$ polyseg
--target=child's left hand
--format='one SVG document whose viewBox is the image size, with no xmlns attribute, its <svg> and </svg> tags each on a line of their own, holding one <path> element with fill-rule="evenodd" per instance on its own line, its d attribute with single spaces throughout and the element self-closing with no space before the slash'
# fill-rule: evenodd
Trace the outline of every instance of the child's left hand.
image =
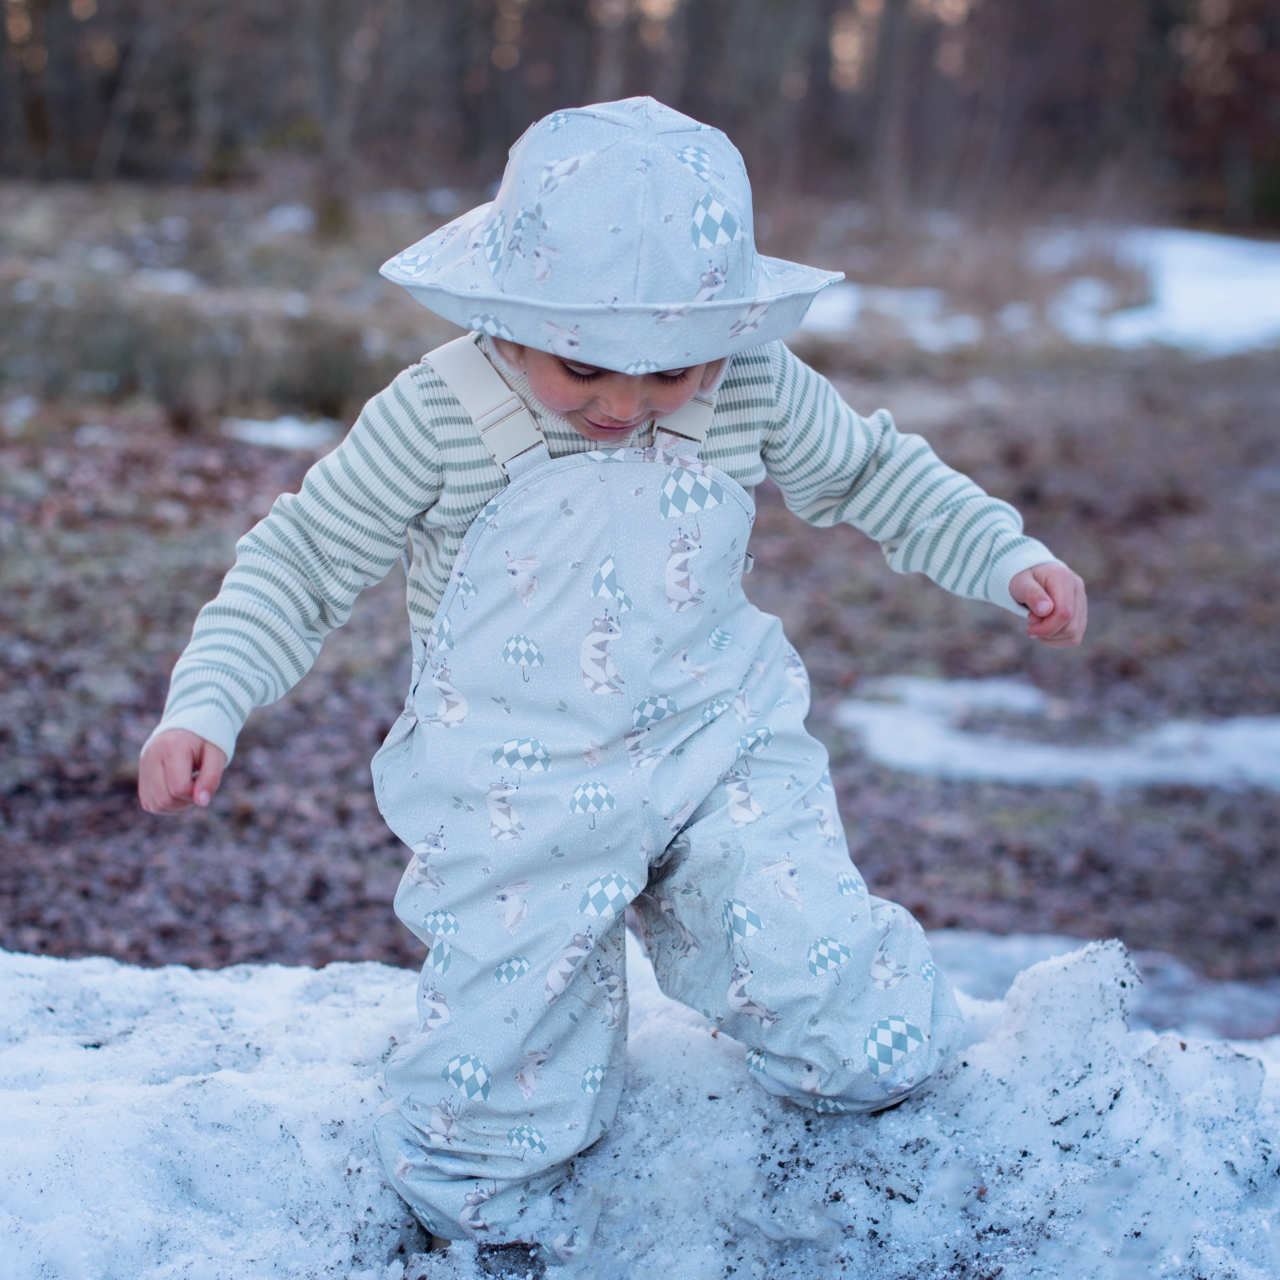
<svg viewBox="0 0 1280 1280">
<path fill-rule="evenodd" d="M 1072 647 L 1080 644 L 1087 625 L 1087 597 L 1083 580 L 1065 565 L 1057 562 L 1047 562 L 1017 573 L 1010 582 L 1009 591 L 1014 600 L 1030 610 L 1027 635 L 1051 647 Z"/>
</svg>

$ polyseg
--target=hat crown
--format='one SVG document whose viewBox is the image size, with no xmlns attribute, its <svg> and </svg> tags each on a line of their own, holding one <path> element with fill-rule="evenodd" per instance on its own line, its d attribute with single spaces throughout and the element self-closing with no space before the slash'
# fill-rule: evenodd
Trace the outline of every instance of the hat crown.
<svg viewBox="0 0 1280 1280">
<path fill-rule="evenodd" d="M 513 147 L 499 190 L 477 234 L 498 292 L 558 304 L 648 305 L 674 307 L 755 295 L 761 268 L 754 244 L 750 185 L 741 156 L 726 135 L 645 96 L 616 102 L 558 111 L 532 125 Z"/>
</svg>

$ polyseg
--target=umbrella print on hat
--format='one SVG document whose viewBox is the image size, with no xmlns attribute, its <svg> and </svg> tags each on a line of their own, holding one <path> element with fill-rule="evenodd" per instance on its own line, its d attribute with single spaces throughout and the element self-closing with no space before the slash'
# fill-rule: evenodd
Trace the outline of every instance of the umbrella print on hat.
<svg viewBox="0 0 1280 1280">
<path fill-rule="evenodd" d="M 510 637 L 506 642 L 502 651 L 503 663 L 521 666 L 523 679 L 527 682 L 529 678 L 528 669 L 532 666 L 540 667 L 545 665 L 545 658 L 538 645 L 528 636 L 518 634 Z"/>
<path fill-rule="evenodd" d="M 575 788 L 569 806 L 569 811 L 574 814 L 590 814 L 589 828 L 594 830 L 596 825 L 595 817 L 597 813 L 616 809 L 615 799 L 609 788 L 603 783 L 594 780 L 590 780 Z"/>
</svg>

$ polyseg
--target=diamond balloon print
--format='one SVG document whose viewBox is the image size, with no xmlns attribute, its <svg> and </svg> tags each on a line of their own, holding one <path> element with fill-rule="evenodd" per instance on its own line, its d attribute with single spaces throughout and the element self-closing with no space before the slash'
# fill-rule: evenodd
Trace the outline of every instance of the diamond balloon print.
<svg viewBox="0 0 1280 1280">
<path fill-rule="evenodd" d="M 901 1016 L 890 1016 L 875 1023 L 866 1038 L 865 1051 L 871 1071 L 877 1077 L 886 1076 L 910 1053 L 924 1044 L 925 1038 L 922 1030 Z"/>
<path fill-rule="evenodd" d="M 759 754 L 773 741 L 773 731 L 767 727 L 760 727 L 741 736 L 738 741 L 738 750 L 740 755 Z"/>
<path fill-rule="evenodd" d="M 452 912 L 445 910 L 438 910 L 428 913 L 423 920 L 423 929 L 438 938 L 456 935 L 459 931 L 459 923 L 457 918 Z"/>
<path fill-rule="evenodd" d="M 522 1124 L 512 1128 L 508 1133 L 508 1141 L 510 1146 L 522 1152 L 522 1158 L 525 1151 L 535 1151 L 541 1153 L 545 1153 L 547 1149 L 545 1141 L 539 1130 L 528 1124 Z"/>
<path fill-rule="evenodd" d="M 494 973 L 494 980 L 500 985 L 509 985 L 530 971 L 531 966 L 529 960 L 521 955 L 503 961 L 496 969 Z"/>
<path fill-rule="evenodd" d="M 921 962 L 919 971 L 922 979 L 927 982 L 931 982 L 935 979 L 937 971 L 935 966 L 932 960 L 927 959 Z"/>
<path fill-rule="evenodd" d="M 590 815 L 590 829 L 595 829 L 595 814 L 616 808 L 616 801 L 609 788 L 603 783 L 594 780 L 590 780 L 576 787 L 570 801 L 569 809 L 571 813 Z"/>
<path fill-rule="evenodd" d="M 446 1082 L 451 1084 L 468 1099 L 479 1097 L 484 1101 L 489 1100 L 491 1073 L 478 1056 L 468 1053 L 453 1057 L 442 1070 L 441 1075 Z"/>
<path fill-rule="evenodd" d="M 581 1092 L 592 1094 L 600 1092 L 605 1074 L 605 1068 L 603 1064 L 594 1064 L 584 1071 L 581 1082 Z"/>
<path fill-rule="evenodd" d="M 618 582 L 615 560 L 612 555 L 607 555 L 601 561 L 593 577 L 591 589 L 593 596 L 617 601 L 619 613 L 624 613 L 630 610 L 632 605 L 629 597 Z"/>
<path fill-rule="evenodd" d="M 725 492 L 722 486 L 712 478 L 702 476 L 686 468 L 677 468 L 668 475 L 664 483 L 659 504 L 661 515 L 666 518 L 691 514 L 720 505 L 725 501 Z"/>
<path fill-rule="evenodd" d="M 464 608 L 466 599 L 477 598 L 478 591 L 474 583 L 466 573 L 463 572 L 458 575 L 457 582 L 457 594 L 464 599 Z"/>
<path fill-rule="evenodd" d="M 810 973 L 816 976 L 835 969 L 852 958 L 852 948 L 832 937 L 820 937 L 811 944 L 808 956 L 808 966 Z"/>
<path fill-rule="evenodd" d="M 842 896 L 855 896 L 864 894 L 866 888 L 861 876 L 853 872 L 842 872 L 837 874 L 837 885 L 839 892 Z"/>
<path fill-rule="evenodd" d="M 522 738 L 507 741 L 492 753 L 491 764 L 533 772 L 542 772 L 549 770 L 551 755 L 537 738 Z"/>
<path fill-rule="evenodd" d="M 707 725 L 730 709 L 731 703 L 722 699 L 715 699 L 705 706 L 701 715 L 700 719 L 701 725 Z"/>
<path fill-rule="evenodd" d="M 710 153 L 704 148 L 692 145 L 686 145 L 677 150 L 676 158 L 690 168 L 701 179 L 706 181 L 710 170 Z"/>
<path fill-rule="evenodd" d="M 435 937 L 427 957 L 427 962 L 434 971 L 442 975 L 447 972 L 451 964 L 452 950 L 448 942 L 440 937 Z"/>
<path fill-rule="evenodd" d="M 753 1048 L 748 1050 L 746 1057 L 746 1065 L 749 1070 L 764 1074 L 766 1068 L 767 1056 L 765 1052 L 758 1049 Z"/>
<path fill-rule="evenodd" d="M 540 667 L 545 665 L 545 658 L 537 644 L 529 637 L 520 634 L 509 637 L 502 650 L 502 659 L 504 663 L 521 666 L 523 679 L 527 682 L 529 678 L 528 671 L 530 667 Z"/>
<path fill-rule="evenodd" d="M 641 729 L 676 714 L 679 708 L 673 699 L 666 695 L 650 695 L 636 704 L 632 711 L 632 722 L 635 729 Z"/>
<path fill-rule="evenodd" d="M 735 242 L 743 237 L 743 229 L 737 217 L 709 192 L 698 201 L 693 210 L 691 232 L 694 245 L 701 249 L 710 248 Z"/>
<path fill-rule="evenodd" d="M 469 327 L 473 330 L 485 333 L 489 337 L 501 338 L 507 341 L 515 341 L 514 335 L 507 325 L 496 316 L 488 313 L 481 313 L 470 316 Z"/>
<path fill-rule="evenodd" d="M 496 275 L 501 266 L 503 246 L 506 236 L 506 220 L 504 214 L 499 213 L 498 217 L 484 228 L 482 239 L 485 260 L 491 272 Z"/>
<path fill-rule="evenodd" d="M 731 634 L 722 628 L 718 626 L 713 629 L 708 637 L 708 643 L 712 649 L 719 651 L 727 650 L 733 642 Z"/>
<path fill-rule="evenodd" d="M 758 914 L 743 901 L 729 898 L 722 909 L 722 926 L 732 942 L 735 937 L 744 939 L 763 929 L 762 921 Z"/>
<path fill-rule="evenodd" d="M 436 648 L 454 650 L 455 644 L 451 623 L 447 614 L 443 614 L 436 617 L 431 626 L 431 633 L 434 638 Z"/>
<path fill-rule="evenodd" d="M 847 1110 L 847 1105 L 838 1100 L 824 1097 L 816 1097 L 811 1108 L 819 1114 L 844 1114 Z"/>
<path fill-rule="evenodd" d="M 619 873 L 611 873 L 593 881 L 587 886 L 579 906 L 579 913 L 607 918 L 616 918 L 622 915 L 627 905 L 641 892 L 629 879 Z"/>
</svg>

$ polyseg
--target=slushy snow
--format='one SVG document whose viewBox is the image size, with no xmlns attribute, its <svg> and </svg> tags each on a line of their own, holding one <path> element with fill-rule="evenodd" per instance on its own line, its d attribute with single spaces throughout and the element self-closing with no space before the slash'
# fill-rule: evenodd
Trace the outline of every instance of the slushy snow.
<svg viewBox="0 0 1280 1280">
<path fill-rule="evenodd" d="M 945 681 L 899 675 L 866 682 L 858 689 L 862 696 L 842 702 L 835 715 L 838 725 L 856 735 L 867 754 L 879 763 L 899 771 L 944 778 L 1044 786 L 1089 783 L 1106 790 L 1127 786 L 1167 784 L 1225 787 L 1253 786 L 1280 791 L 1280 716 L 1238 717 L 1212 722 L 1173 720 L 1117 746 L 1068 745 L 965 730 L 961 721 L 972 712 L 997 711 L 1027 717 L 1043 717 L 1051 708 L 1049 699 L 1035 687 L 1008 679 Z M 1052 738 L 1051 724 L 1042 727 L 1042 736 Z"/>
<path fill-rule="evenodd" d="M 1241 1047 L 1125 1027 L 1138 976 L 1119 944 L 1092 944 L 1024 970 L 1002 1001 L 963 996 L 969 1043 L 924 1091 L 878 1117 L 816 1116 L 773 1097 L 752 1083 L 742 1049 L 692 1011 L 663 998 L 635 940 L 629 940 L 631 1022 L 628 1085 L 613 1131 L 578 1161 L 556 1211 L 596 1234 L 591 1257 L 564 1270 L 594 1278 L 755 1276 L 776 1280 L 842 1273 L 871 1279 L 921 1276 L 1176 1277 L 1251 1280 L 1280 1275 L 1280 1229 L 1275 1230 L 1279 1084 L 1266 1078 L 1263 1057 L 1280 1069 L 1280 1039 Z M 68 961 L 0 952 L 0 1229 L 7 1277 L 204 1280 L 334 1276 L 381 1280 L 467 1280 L 477 1273 L 474 1245 L 459 1241 L 445 1254 L 417 1254 L 424 1241 L 383 1179 L 369 1140 L 384 1059 L 414 1031 L 414 974 L 374 964 L 336 964 L 321 970 L 244 966 L 220 971 L 144 970 L 101 959 Z M 1018 956 L 996 944 L 990 955 L 951 939 L 977 987 Z"/>
</svg>

